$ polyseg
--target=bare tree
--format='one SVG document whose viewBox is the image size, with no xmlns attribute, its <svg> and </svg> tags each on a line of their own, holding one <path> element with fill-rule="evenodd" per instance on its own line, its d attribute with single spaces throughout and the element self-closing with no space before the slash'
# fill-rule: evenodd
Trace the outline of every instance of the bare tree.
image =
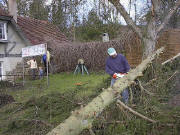
<svg viewBox="0 0 180 135">
<path fill-rule="evenodd" d="M 161 23 L 159 20 L 161 13 L 160 15 L 160 11 L 162 2 L 158 0 L 151 0 L 151 9 L 149 22 L 148 22 L 146 27 L 146 31 L 142 31 L 142 29 L 138 27 L 127 12 L 123 6 L 120 2 L 119 0 L 109 0 L 116 8 L 121 14 L 125 20 L 128 25 L 136 32 L 139 37 L 143 42 L 144 46 L 144 55 L 146 56 L 150 55 L 155 51 L 155 47 L 157 40 L 168 22 L 173 14 L 174 14 L 180 5 L 180 0 L 177 1 L 174 6 L 169 12 L 163 20 Z"/>
</svg>

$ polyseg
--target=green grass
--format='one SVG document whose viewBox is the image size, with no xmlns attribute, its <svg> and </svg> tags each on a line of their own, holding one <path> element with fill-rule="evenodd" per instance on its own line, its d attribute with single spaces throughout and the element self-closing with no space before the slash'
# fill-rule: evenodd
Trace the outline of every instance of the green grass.
<svg viewBox="0 0 180 135">
<path fill-rule="evenodd" d="M 30 81 L 26 81 L 25 88 L 24 86 L 23 90 L 14 90 L 12 89 L 9 93 L 14 96 L 15 100 L 19 102 L 25 101 L 32 97 L 36 96 L 35 97 L 49 94 L 53 92 L 56 92 L 61 93 L 73 91 L 80 88 L 85 90 L 87 94 L 87 95 L 92 93 L 92 90 L 102 85 L 104 85 L 104 81 L 107 80 L 108 76 L 107 74 L 101 73 L 93 73 L 89 75 L 74 75 L 71 73 L 62 73 L 60 74 L 50 75 L 49 80 L 49 87 L 47 87 L 47 83 L 46 76 L 44 79 L 40 80 Z M 78 83 L 82 84 L 79 86 L 76 84 Z M 107 86 L 110 84 L 106 83 L 106 87 Z"/>
<path fill-rule="evenodd" d="M 51 129 L 57 125 L 65 120 L 71 113 L 75 109 L 80 107 L 80 105 L 76 103 L 86 104 L 101 92 L 102 88 L 106 88 L 110 85 L 109 75 L 102 73 L 93 73 L 89 75 L 74 75 L 70 73 L 62 73 L 60 74 L 50 75 L 49 80 L 49 87 L 47 87 L 46 82 L 47 82 L 46 78 L 40 80 L 30 81 L 26 81 L 25 87 L 19 88 L 7 88 L 5 92 L 13 96 L 16 102 L 5 106 L 0 109 L 0 135 L 17 135 L 30 134 L 28 135 L 35 134 L 45 134 Z"/>
</svg>

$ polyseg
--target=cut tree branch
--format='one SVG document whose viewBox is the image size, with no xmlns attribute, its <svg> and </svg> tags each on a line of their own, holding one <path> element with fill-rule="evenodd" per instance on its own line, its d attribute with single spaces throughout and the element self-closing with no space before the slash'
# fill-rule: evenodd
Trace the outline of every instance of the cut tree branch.
<svg viewBox="0 0 180 135">
<path fill-rule="evenodd" d="M 109 88 L 103 91 L 100 95 L 95 98 L 89 103 L 84 107 L 80 108 L 79 110 L 75 110 L 69 118 L 68 118 L 62 123 L 55 128 L 46 135 L 77 135 L 81 133 L 84 129 L 89 129 L 89 127 L 91 127 L 94 120 L 94 119 L 102 113 L 104 109 L 116 100 L 115 98 L 118 92 L 120 94 L 123 90 L 132 84 L 136 78 L 143 75 L 142 71 L 143 72 L 148 66 L 150 62 L 151 63 L 154 58 L 155 60 L 156 55 L 159 55 L 164 49 L 164 47 L 158 50 L 151 56 L 150 56 L 146 59 L 139 65 L 134 69 L 129 72 L 125 77 L 120 79 L 116 81 L 113 87 L 114 88 Z"/>
<path fill-rule="evenodd" d="M 172 74 L 174 75 L 172 75 L 164 82 L 166 83 L 179 72 L 177 71 L 176 71 Z"/>
<path fill-rule="evenodd" d="M 126 109 L 135 115 L 150 122 L 154 123 L 158 122 L 156 121 L 151 119 L 135 111 L 131 108 L 127 106 L 122 102 L 119 100 L 117 100 L 117 103 L 121 105 L 120 106 L 124 107 Z"/>
<path fill-rule="evenodd" d="M 118 10 L 123 17 L 128 25 L 130 25 L 132 28 L 138 35 L 142 40 L 143 37 L 142 32 L 140 28 L 136 25 L 132 19 L 123 6 L 119 1 L 120 0 L 109 0 L 109 2 L 111 2 L 114 6 L 115 8 L 116 6 L 117 12 Z"/>
<path fill-rule="evenodd" d="M 156 94 L 150 92 L 143 87 L 141 83 L 142 82 L 138 80 L 139 86 L 141 90 L 146 92 L 148 94 L 152 96 Z"/>
<path fill-rule="evenodd" d="M 177 54 L 177 55 L 172 58 L 169 59 L 162 63 L 162 65 L 166 65 L 165 64 L 170 62 L 174 60 L 175 59 L 180 56 L 180 53 Z"/>
<path fill-rule="evenodd" d="M 156 32 L 157 34 L 158 35 L 159 35 L 166 25 L 172 16 L 176 11 L 180 5 L 180 0 L 178 0 L 174 6 L 169 12 L 165 18 L 164 19 L 160 26 L 158 27 Z"/>
</svg>

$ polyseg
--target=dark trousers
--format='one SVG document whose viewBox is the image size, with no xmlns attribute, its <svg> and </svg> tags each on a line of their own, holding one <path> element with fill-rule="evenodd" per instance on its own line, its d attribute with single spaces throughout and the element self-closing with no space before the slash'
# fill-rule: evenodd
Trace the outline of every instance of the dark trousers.
<svg viewBox="0 0 180 135">
<path fill-rule="evenodd" d="M 48 62 L 44 61 L 43 60 L 45 70 L 44 71 L 46 74 L 47 72 L 47 64 L 46 63 Z"/>
<path fill-rule="evenodd" d="M 32 79 L 35 80 L 36 76 L 35 75 L 36 69 L 31 69 L 32 75 Z"/>
<path fill-rule="evenodd" d="M 47 62 L 45 61 L 43 61 L 45 70 L 44 69 L 44 73 L 47 73 Z M 49 61 L 48 63 L 48 74 L 49 72 Z"/>
<path fill-rule="evenodd" d="M 128 88 L 126 88 L 122 91 L 122 98 L 123 98 L 123 102 L 126 104 L 128 103 L 128 99 L 129 99 L 129 92 L 128 92 Z M 114 84 L 116 82 L 116 80 L 118 80 L 118 79 L 115 79 L 113 78 L 111 79 L 111 88 Z M 119 78 L 120 79 L 120 78 Z"/>
</svg>

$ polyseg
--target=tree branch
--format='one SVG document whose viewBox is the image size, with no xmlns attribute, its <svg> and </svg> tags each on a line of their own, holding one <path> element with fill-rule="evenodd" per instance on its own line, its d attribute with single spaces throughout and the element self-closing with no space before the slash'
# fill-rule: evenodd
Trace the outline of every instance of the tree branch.
<svg viewBox="0 0 180 135">
<path fill-rule="evenodd" d="M 152 6 L 152 15 L 154 16 L 159 15 L 160 11 L 159 13 L 160 9 L 160 1 L 158 0 L 151 0 Z"/>
<path fill-rule="evenodd" d="M 175 76 L 178 72 L 179 71 L 175 71 L 173 74 L 173 75 L 172 75 L 164 82 L 166 83 L 173 77 L 174 77 L 174 74 Z"/>
<path fill-rule="evenodd" d="M 180 56 L 180 53 L 177 54 L 177 55 L 172 58 L 169 59 L 162 63 L 162 65 L 166 65 L 165 64 L 170 62 L 174 60 L 178 57 Z"/>
<path fill-rule="evenodd" d="M 166 25 L 172 16 L 178 8 L 180 5 L 180 0 L 178 0 L 174 6 L 169 12 L 168 14 L 164 19 L 162 23 L 157 29 L 156 33 L 158 34 L 156 35 L 159 35 Z"/>
<path fill-rule="evenodd" d="M 135 111 L 131 108 L 127 106 L 122 102 L 119 100 L 117 100 L 117 102 L 118 104 L 126 109 L 135 115 L 150 122 L 154 123 L 158 122 L 156 121 L 151 119 Z"/>
<path fill-rule="evenodd" d="M 152 96 L 156 94 L 150 92 L 143 87 L 141 83 L 142 82 L 138 80 L 139 86 L 142 91 L 144 90 L 146 93 Z"/>
<path fill-rule="evenodd" d="M 114 6 L 115 8 L 116 6 L 117 12 L 118 10 L 123 17 L 128 25 L 130 25 L 132 28 L 138 35 L 142 40 L 143 37 L 142 32 L 138 26 L 136 26 L 136 25 L 132 19 L 123 6 L 119 1 L 120 0 L 109 0 Z"/>
</svg>

